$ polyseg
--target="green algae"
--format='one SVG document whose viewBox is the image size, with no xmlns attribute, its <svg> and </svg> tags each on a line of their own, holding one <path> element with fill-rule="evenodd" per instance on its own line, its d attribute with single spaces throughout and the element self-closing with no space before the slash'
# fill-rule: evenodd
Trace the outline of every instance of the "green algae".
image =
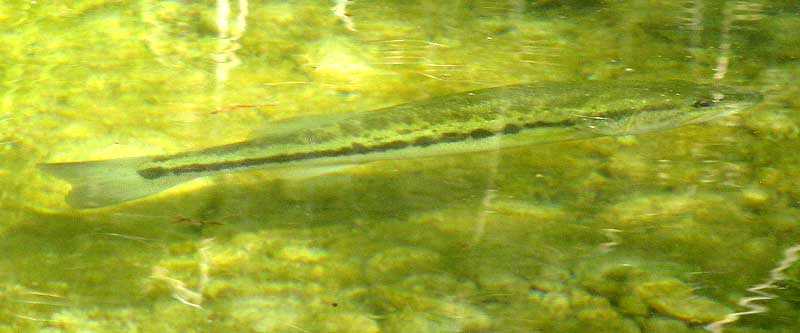
<svg viewBox="0 0 800 333">
<path fill-rule="evenodd" d="M 763 16 L 760 20 L 736 19 L 731 31 L 732 59 L 724 82 L 763 91 L 766 101 L 754 111 L 707 124 L 628 138 L 610 138 L 439 160 L 381 162 L 325 177 L 281 182 L 257 172 L 201 181 L 141 203 L 88 212 L 72 211 L 62 203 L 66 186 L 36 172 L 35 163 L 177 152 L 245 139 L 270 121 L 302 115 L 366 110 L 455 91 L 520 82 L 581 79 L 670 78 L 710 81 L 716 61 L 725 1 L 480 1 L 445 2 L 352 1 L 347 10 L 357 29 L 351 32 L 331 11 L 332 1 L 252 3 L 235 54 L 242 63 L 229 69 L 227 81 L 218 79 L 219 55 L 228 51 L 218 37 L 214 7 L 210 2 L 101 0 L 73 2 L 2 2 L 0 44 L 0 211 L 3 259 L 0 264 L 0 332 L 283 332 L 439 332 L 443 331 L 554 332 L 696 332 L 727 313 L 746 310 L 735 305 L 781 261 L 781 252 L 800 238 L 800 158 L 798 154 L 798 62 L 796 1 L 763 1 L 760 12 L 739 8 L 736 14 Z M 759 300 L 770 312 L 745 317 L 725 328 L 733 332 L 786 332 L 799 330 L 798 268 L 793 264 L 771 300 Z M 701 23 L 688 10 L 702 2 Z M 243 9 L 232 3 L 231 23 Z M 184 223 L 178 217 L 215 223 Z"/>
</svg>

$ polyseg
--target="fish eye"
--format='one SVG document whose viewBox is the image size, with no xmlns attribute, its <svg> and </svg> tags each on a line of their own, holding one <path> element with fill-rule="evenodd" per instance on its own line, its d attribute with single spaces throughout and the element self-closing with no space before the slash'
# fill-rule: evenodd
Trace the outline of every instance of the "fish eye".
<svg viewBox="0 0 800 333">
<path fill-rule="evenodd" d="M 714 105 L 715 101 L 711 99 L 700 99 L 691 104 L 693 107 L 698 108 L 703 108 L 710 107 Z"/>
</svg>

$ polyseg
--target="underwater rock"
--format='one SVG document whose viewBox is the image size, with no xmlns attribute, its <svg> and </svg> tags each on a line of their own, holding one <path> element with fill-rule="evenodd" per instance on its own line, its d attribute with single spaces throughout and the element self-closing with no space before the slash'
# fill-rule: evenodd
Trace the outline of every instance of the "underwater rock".
<svg viewBox="0 0 800 333">
<path fill-rule="evenodd" d="M 649 312 L 649 308 L 647 303 L 640 297 L 636 295 L 622 295 L 616 300 L 617 304 L 622 313 L 632 315 L 642 316 L 646 316 Z"/>
<path fill-rule="evenodd" d="M 244 250 L 240 248 L 219 246 L 211 249 L 208 255 L 208 263 L 211 274 L 223 274 L 239 270 L 250 262 L 250 254 Z"/>
<path fill-rule="evenodd" d="M 367 262 L 365 266 L 365 274 L 368 280 L 374 283 L 378 282 L 389 283 L 399 280 L 409 275 L 435 271 L 441 259 L 440 254 L 427 249 L 403 246 L 387 249 L 372 256 Z"/>
<path fill-rule="evenodd" d="M 292 298 L 266 297 L 249 297 L 236 300 L 231 303 L 226 316 L 232 321 L 228 327 L 236 331 L 242 331 L 242 329 L 253 332 L 297 332 L 296 327 L 301 327 L 300 323 L 303 313 L 300 301 Z"/>
<path fill-rule="evenodd" d="M 427 313 L 438 318 L 440 317 L 445 319 L 457 328 L 456 332 L 467 331 L 479 331 L 491 328 L 492 324 L 491 318 L 484 312 L 478 308 L 472 305 L 456 301 L 447 301 L 437 298 L 424 296 L 404 291 L 398 288 L 382 286 L 373 289 L 374 294 L 393 308 L 404 308 Z"/>
<path fill-rule="evenodd" d="M 653 317 L 645 320 L 642 324 L 642 333 L 679 333 L 690 332 L 686 324 L 678 320 L 660 317 Z"/>
<path fill-rule="evenodd" d="M 627 264 L 619 265 L 602 265 L 592 268 L 588 268 L 580 282 L 582 286 L 613 301 L 622 313 L 638 316 L 647 316 L 652 310 L 669 317 L 692 323 L 708 323 L 721 319 L 731 311 L 726 307 L 705 297 L 694 294 L 692 287 L 677 279 L 658 276 L 635 265 Z"/>
<path fill-rule="evenodd" d="M 640 333 L 639 329 L 635 322 L 620 315 L 611 304 L 608 299 L 591 294 L 579 288 L 575 288 L 562 292 L 551 292 L 544 294 L 532 295 L 528 308 L 530 312 L 526 315 L 526 326 L 541 332 L 575 332 Z"/>
<path fill-rule="evenodd" d="M 321 325 L 321 331 L 324 332 L 349 333 L 379 333 L 381 330 L 376 321 L 370 318 L 365 314 L 359 313 L 347 312 L 345 313 L 340 313 L 325 315 L 318 319 L 318 321 Z"/>
<path fill-rule="evenodd" d="M 58 328 L 59 330 L 87 332 L 96 332 L 102 328 L 99 322 L 91 318 L 90 317 L 88 311 L 74 308 L 66 308 L 53 314 L 48 321 L 48 325 L 54 328 Z"/>
<path fill-rule="evenodd" d="M 771 195 L 767 190 L 760 186 L 753 185 L 745 187 L 740 190 L 739 197 L 740 202 L 743 206 L 756 209 L 759 208 L 763 208 L 770 203 Z"/>
<path fill-rule="evenodd" d="M 318 262 L 328 257 L 328 254 L 326 250 L 318 248 L 301 246 L 288 246 L 279 250 L 276 254 L 276 258 L 282 259 L 295 262 L 310 263 Z"/>
<path fill-rule="evenodd" d="M 623 150 L 612 155 L 609 159 L 607 167 L 608 174 L 613 178 L 624 179 L 631 181 L 641 181 L 646 180 L 657 172 L 650 161 L 637 152 L 631 152 Z"/>
<path fill-rule="evenodd" d="M 535 220 L 539 223 L 562 220 L 566 215 L 561 206 L 555 205 L 536 204 L 534 203 L 518 200 L 502 199 L 497 199 L 490 202 L 487 208 L 498 214 L 527 217 Z"/>
<path fill-rule="evenodd" d="M 622 313 L 632 315 L 647 315 L 649 311 L 649 307 L 640 296 L 630 291 L 632 283 L 646 275 L 646 272 L 636 265 L 628 264 L 604 264 L 597 267 L 591 268 L 581 280 L 581 285 L 594 292 L 609 298 L 614 301 Z"/>
<path fill-rule="evenodd" d="M 568 288 L 568 283 L 572 278 L 572 273 L 564 267 L 550 265 L 543 267 L 537 276 L 529 281 L 529 289 L 542 292 L 562 291 Z"/>
<path fill-rule="evenodd" d="M 354 44 L 350 39 L 333 37 L 308 46 L 310 52 L 305 55 L 305 59 L 310 67 L 308 67 L 310 74 L 325 81 L 340 84 L 336 89 L 341 89 L 349 85 L 363 85 L 367 83 L 377 83 L 373 81 L 376 71 L 366 59 L 362 58 L 359 45 Z"/>
<path fill-rule="evenodd" d="M 649 223 L 663 223 L 671 218 L 698 215 L 714 215 L 710 212 L 717 212 L 736 211 L 736 208 L 731 206 L 725 197 L 709 193 L 697 193 L 692 195 L 670 194 L 656 194 L 634 197 L 628 200 L 617 203 L 609 207 L 602 215 L 605 222 L 615 225 L 633 225 Z"/>
<path fill-rule="evenodd" d="M 708 323 L 720 320 L 733 311 L 728 308 L 703 296 L 694 295 L 691 287 L 676 279 L 666 278 L 666 279 L 644 282 L 637 285 L 634 288 L 635 293 L 639 296 L 654 310 L 667 316 L 691 323 Z"/>
<path fill-rule="evenodd" d="M 727 314 L 731 313 L 731 310 L 705 297 L 693 296 L 670 296 L 651 298 L 648 302 L 651 307 L 658 312 L 691 323 L 709 323 L 723 319 Z"/>
<path fill-rule="evenodd" d="M 575 318 L 580 322 L 582 327 L 585 327 L 587 332 L 630 333 L 639 333 L 640 329 L 633 321 L 623 318 L 609 306 L 604 308 L 586 308 L 576 311 Z"/>
<path fill-rule="evenodd" d="M 794 140 L 800 137 L 800 127 L 794 118 L 792 109 L 774 109 L 767 112 L 753 112 L 749 114 L 745 121 L 744 126 L 751 130 L 759 136 L 772 140 Z"/>
<path fill-rule="evenodd" d="M 513 274 L 505 272 L 484 272 L 479 275 L 478 282 L 482 294 L 486 294 L 488 299 L 496 301 L 507 299 L 519 299 L 527 297 L 529 292 L 529 282 Z"/>
<path fill-rule="evenodd" d="M 416 274 L 408 277 L 395 285 L 398 289 L 411 292 L 418 294 L 436 298 L 459 299 L 466 299 L 472 297 L 476 293 L 477 289 L 474 282 L 468 281 L 460 281 L 449 275 L 445 274 Z"/>
<path fill-rule="evenodd" d="M 187 332 L 196 329 L 199 322 L 204 322 L 208 320 L 208 314 L 201 310 L 187 305 L 170 298 L 159 301 L 154 303 L 146 316 L 153 320 L 142 322 L 142 328 L 140 332 Z M 131 315 L 123 317 L 122 321 L 127 322 L 131 321 Z M 127 331 L 132 331 L 128 326 L 125 330 L 118 330 L 115 332 Z M 113 330 L 107 330 L 103 332 L 114 332 Z M 138 313 L 138 308 L 133 310 Z"/>
<path fill-rule="evenodd" d="M 571 305 L 569 296 L 567 294 L 559 292 L 552 292 L 542 295 L 544 296 L 534 298 L 534 300 L 541 304 L 546 311 L 547 316 L 553 320 L 561 319 L 569 317 L 571 314 Z"/>
<path fill-rule="evenodd" d="M 627 293 L 627 289 L 629 284 L 636 279 L 646 276 L 646 272 L 636 265 L 625 263 L 604 263 L 597 266 L 583 268 L 587 271 L 582 272 L 581 285 L 586 288 L 605 297 L 614 298 Z"/>
<path fill-rule="evenodd" d="M 406 332 L 423 333 L 454 332 L 458 332 L 459 328 L 456 325 L 445 318 L 438 318 L 433 315 L 424 312 L 408 311 L 394 312 L 388 315 L 382 324 L 383 332 L 388 333 L 408 333 Z"/>
</svg>

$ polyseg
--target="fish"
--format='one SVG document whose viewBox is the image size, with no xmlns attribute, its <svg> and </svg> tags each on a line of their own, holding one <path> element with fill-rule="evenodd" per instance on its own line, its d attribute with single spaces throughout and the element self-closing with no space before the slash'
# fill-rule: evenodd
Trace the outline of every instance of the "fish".
<svg viewBox="0 0 800 333">
<path fill-rule="evenodd" d="M 750 108 L 763 100 L 760 93 L 726 86 L 675 80 L 649 81 L 613 80 L 609 81 L 544 82 L 499 86 L 439 96 L 374 110 L 291 118 L 274 122 L 254 139 L 169 155 L 155 155 L 102 160 L 37 164 L 40 169 L 69 183 L 71 188 L 65 202 L 78 209 L 100 208 L 146 197 L 196 178 L 251 169 L 265 169 L 279 178 L 301 173 L 318 175 L 369 162 L 475 153 L 524 147 L 548 143 L 644 133 L 701 123 Z"/>
</svg>

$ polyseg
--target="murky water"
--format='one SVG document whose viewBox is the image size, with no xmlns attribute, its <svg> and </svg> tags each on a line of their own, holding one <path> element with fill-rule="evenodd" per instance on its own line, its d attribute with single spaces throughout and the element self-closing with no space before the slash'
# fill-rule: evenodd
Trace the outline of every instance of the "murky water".
<svg viewBox="0 0 800 333">
<path fill-rule="evenodd" d="M 0 4 L 0 244 L 0 332 L 703 332 L 794 332 L 800 330 L 800 178 L 800 83 L 800 5 L 795 1 L 523 1 L 519 0 L 427 1 L 123 1 L 97 0 L 74 2 L 7 1 Z M 70 185 L 38 170 L 35 164 L 177 153 L 255 138 L 275 121 L 299 116 L 364 111 L 451 93 L 516 83 L 622 79 L 653 81 L 672 79 L 729 85 L 760 92 L 765 99 L 755 108 L 706 123 L 669 130 L 440 158 L 381 161 L 314 177 L 276 180 L 266 171 L 234 173 L 198 180 L 144 199 L 95 210 L 77 210 L 64 203 Z"/>
</svg>

